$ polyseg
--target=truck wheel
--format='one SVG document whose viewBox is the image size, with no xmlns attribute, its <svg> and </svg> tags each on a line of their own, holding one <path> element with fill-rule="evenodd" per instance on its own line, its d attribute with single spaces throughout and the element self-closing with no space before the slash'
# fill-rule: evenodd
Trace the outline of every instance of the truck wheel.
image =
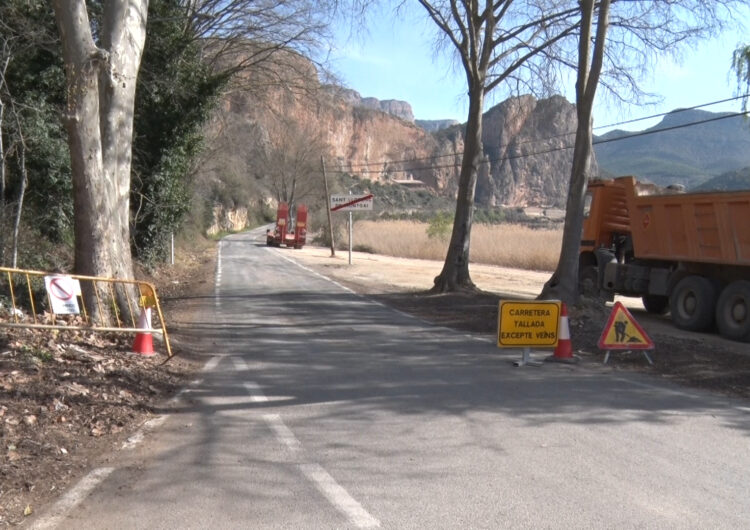
<svg viewBox="0 0 750 530">
<path fill-rule="evenodd" d="M 581 268 L 579 272 L 579 294 L 588 298 L 599 298 L 598 279 L 598 268 L 593 265 L 588 265 Z"/>
<path fill-rule="evenodd" d="M 709 328 L 713 322 L 717 296 L 715 285 L 705 277 L 694 275 L 683 278 L 677 283 L 669 298 L 672 319 L 678 328 L 693 331 L 703 331 Z"/>
<path fill-rule="evenodd" d="M 746 281 L 735 281 L 724 288 L 718 300 L 716 308 L 716 321 L 720 334 L 728 339 L 746 342 L 750 342 L 750 282 Z"/>
<path fill-rule="evenodd" d="M 661 315 L 666 314 L 669 308 L 669 299 L 667 296 L 657 295 L 644 295 L 642 299 L 643 304 L 648 313 Z"/>
</svg>

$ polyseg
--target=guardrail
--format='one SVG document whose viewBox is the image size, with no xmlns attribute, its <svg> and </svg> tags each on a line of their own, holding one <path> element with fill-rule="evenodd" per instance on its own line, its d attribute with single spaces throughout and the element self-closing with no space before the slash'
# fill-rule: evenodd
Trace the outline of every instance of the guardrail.
<svg viewBox="0 0 750 530">
<path fill-rule="evenodd" d="M 5 296 L 10 300 L 11 322 L 0 321 L 0 327 L 5 327 L 125 333 L 144 333 L 145 329 L 138 327 L 139 315 L 135 309 L 155 308 L 155 317 L 150 333 L 161 334 L 169 357 L 172 353 L 164 319 L 154 285 L 147 282 L 55 273 L 0 267 L 0 297 Z M 140 295 L 136 308 L 129 296 L 122 297 L 126 304 L 118 304 L 116 293 L 118 287 L 137 288 Z M 97 305 L 94 311 L 87 308 L 83 292 L 91 293 L 90 299 Z"/>
</svg>

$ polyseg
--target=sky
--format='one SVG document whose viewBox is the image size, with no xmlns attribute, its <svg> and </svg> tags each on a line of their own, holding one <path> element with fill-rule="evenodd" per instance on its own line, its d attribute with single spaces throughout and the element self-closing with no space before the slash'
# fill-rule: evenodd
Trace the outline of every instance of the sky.
<svg viewBox="0 0 750 530">
<path fill-rule="evenodd" d="M 357 91 L 364 97 L 405 100 L 410 103 L 416 119 L 454 119 L 465 123 L 468 106 L 465 76 L 452 63 L 448 53 L 436 53 L 433 48 L 435 26 L 423 16 L 419 7 L 414 7 L 394 18 L 393 12 L 385 10 L 375 13 L 364 29 L 341 25 L 336 29 L 335 48 L 331 53 L 330 62 L 342 84 Z M 738 43 L 750 41 L 750 35 L 737 30 L 724 33 L 720 38 L 704 41 L 695 49 L 686 51 L 681 64 L 668 58 L 661 60 L 650 76 L 641 80 L 641 87 L 660 96 L 661 104 L 645 106 L 623 106 L 607 101 L 598 91 L 594 112 L 595 133 L 602 134 L 612 128 L 603 126 L 619 122 L 729 98 L 736 96 L 736 82 L 730 70 L 732 53 Z M 712 112 L 741 111 L 739 100 L 703 108 Z M 642 130 L 658 123 L 660 118 L 616 127 L 627 130 Z M 563 93 L 570 102 L 574 100 L 574 87 L 573 80 Z M 499 94 L 485 104 L 486 110 L 502 100 Z"/>
</svg>

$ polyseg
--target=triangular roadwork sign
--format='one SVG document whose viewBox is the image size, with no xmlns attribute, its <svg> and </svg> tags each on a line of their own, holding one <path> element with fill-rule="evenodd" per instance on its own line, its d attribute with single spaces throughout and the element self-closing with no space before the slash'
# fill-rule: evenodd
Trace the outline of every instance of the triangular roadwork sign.
<svg viewBox="0 0 750 530">
<path fill-rule="evenodd" d="M 610 315 L 609 319 L 599 340 L 598 347 L 603 350 L 620 350 L 651 349 L 655 348 L 653 342 L 627 309 L 621 302 L 616 302 Z"/>
</svg>

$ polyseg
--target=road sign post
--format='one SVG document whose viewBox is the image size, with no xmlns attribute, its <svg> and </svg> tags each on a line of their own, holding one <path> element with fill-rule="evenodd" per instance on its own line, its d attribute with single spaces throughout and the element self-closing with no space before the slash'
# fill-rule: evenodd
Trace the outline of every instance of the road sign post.
<svg viewBox="0 0 750 530">
<path fill-rule="evenodd" d="M 342 211 L 349 211 L 349 265 L 352 264 L 353 228 L 353 222 L 352 211 L 365 211 L 373 209 L 374 194 L 354 195 L 350 193 L 349 195 L 331 195 L 329 212 Z"/>
</svg>

